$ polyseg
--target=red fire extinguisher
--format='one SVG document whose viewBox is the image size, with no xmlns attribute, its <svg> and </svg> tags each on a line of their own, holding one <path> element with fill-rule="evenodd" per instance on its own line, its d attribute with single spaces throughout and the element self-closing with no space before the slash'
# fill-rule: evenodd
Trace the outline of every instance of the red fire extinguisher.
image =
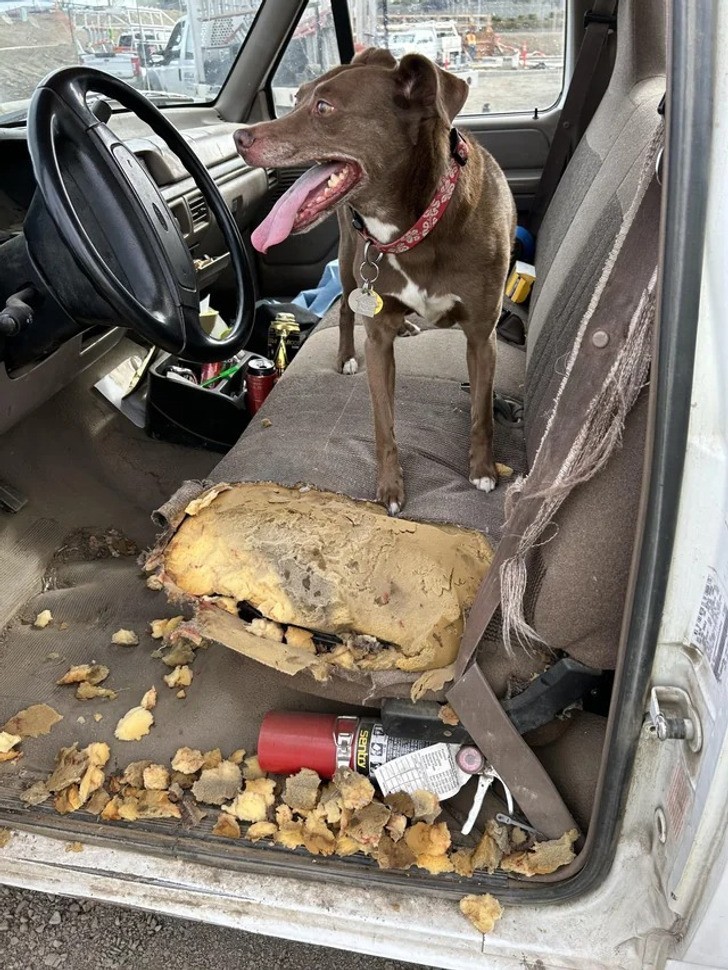
<svg viewBox="0 0 728 970">
<path fill-rule="evenodd" d="M 391 760 L 428 746 L 430 742 L 411 739 L 395 738 L 385 734 L 381 721 L 371 718 L 299 712 L 269 712 L 264 718 L 261 726 L 257 752 L 260 766 L 263 771 L 274 774 L 294 774 L 302 768 L 308 768 L 317 772 L 321 778 L 331 779 L 338 768 L 348 767 L 373 778 L 374 769 Z"/>
</svg>

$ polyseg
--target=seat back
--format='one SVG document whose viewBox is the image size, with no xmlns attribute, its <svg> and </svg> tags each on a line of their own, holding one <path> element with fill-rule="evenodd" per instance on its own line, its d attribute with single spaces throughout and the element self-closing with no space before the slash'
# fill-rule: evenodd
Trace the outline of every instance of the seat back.
<svg viewBox="0 0 728 970">
<path fill-rule="evenodd" d="M 617 54 L 609 87 L 552 200 L 539 233 L 536 263 L 537 275 L 528 328 L 524 411 L 527 458 L 530 466 L 540 445 L 581 320 L 626 212 L 634 199 L 646 152 L 659 121 L 658 107 L 665 90 L 665 0 L 621 0 L 619 7 Z M 593 480 L 575 489 L 560 508 L 544 543 L 532 554 L 525 606 L 528 619 L 552 649 L 561 649 L 592 667 L 614 667 L 634 539 L 642 474 L 647 407 L 645 391 L 627 419 L 622 448 Z"/>
</svg>

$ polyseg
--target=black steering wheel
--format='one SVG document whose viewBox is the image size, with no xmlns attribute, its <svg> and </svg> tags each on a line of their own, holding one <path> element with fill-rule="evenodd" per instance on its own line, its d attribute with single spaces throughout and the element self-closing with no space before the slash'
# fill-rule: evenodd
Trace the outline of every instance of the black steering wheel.
<svg viewBox="0 0 728 970">
<path fill-rule="evenodd" d="M 28 116 L 29 149 L 42 207 L 85 278 L 113 311 L 110 324 L 127 326 L 157 346 L 192 361 L 225 360 L 244 346 L 252 329 L 254 306 L 253 278 L 238 227 L 213 179 L 179 132 L 149 100 L 126 83 L 95 69 L 71 66 L 50 74 L 34 92 Z M 117 136 L 90 110 L 86 99 L 90 90 L 116 100 L 148 125 L 178 157 L 189 172 L 216 220 L 228 249 L 236 283 L 237 311 L 226 337 L 215 340 L 201 328 L 199 318 L 199 292 L 194 264 L 177 222 L 147 170 Z M 26 234 L 29 252 L 42 281 L 71 316 L 84 319 L 83 307 L 59 269 L 64 261 L 48 249 L 47 233 L 31 228 Z"/>
</svg>

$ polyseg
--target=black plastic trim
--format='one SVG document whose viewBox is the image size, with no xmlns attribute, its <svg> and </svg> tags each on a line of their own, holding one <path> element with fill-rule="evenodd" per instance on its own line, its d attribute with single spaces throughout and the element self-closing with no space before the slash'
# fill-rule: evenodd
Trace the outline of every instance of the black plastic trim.
<svg viewBox="0 0 728 970">
<path fill-rule="evenodd" d="M 347 0 L 330 0 L 338 48 L 342 64 L 349 64 L 355 54 L 354 42 L 348 3 Z"/>
</svg>

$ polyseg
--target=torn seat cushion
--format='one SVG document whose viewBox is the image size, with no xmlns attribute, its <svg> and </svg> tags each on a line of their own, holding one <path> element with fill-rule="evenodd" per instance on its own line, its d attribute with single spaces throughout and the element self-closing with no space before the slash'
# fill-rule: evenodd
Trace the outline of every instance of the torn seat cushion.
<svg viewBox="0 0 728 970">
<path fill-rule="evenodd" d="M 328 680 L 336 668 L 356 672 L 398 670 L 416 673 L 445 667 L 455 661 L 463 629 L 464 617 L 492 560 L 493 547 L 481 533 L 450 526 L 437 526 L 390 518 L 380 506 L 305 487 L 289 488 L 273 484 L 214 485 L 189 502 L 177 527 L 146 560 L 172 597 L 192 603 L 197 615 L 187 632 L 217 640 L 246 655 L 291 675 L 307 669 L 317 680 Z"/>
</svg>

